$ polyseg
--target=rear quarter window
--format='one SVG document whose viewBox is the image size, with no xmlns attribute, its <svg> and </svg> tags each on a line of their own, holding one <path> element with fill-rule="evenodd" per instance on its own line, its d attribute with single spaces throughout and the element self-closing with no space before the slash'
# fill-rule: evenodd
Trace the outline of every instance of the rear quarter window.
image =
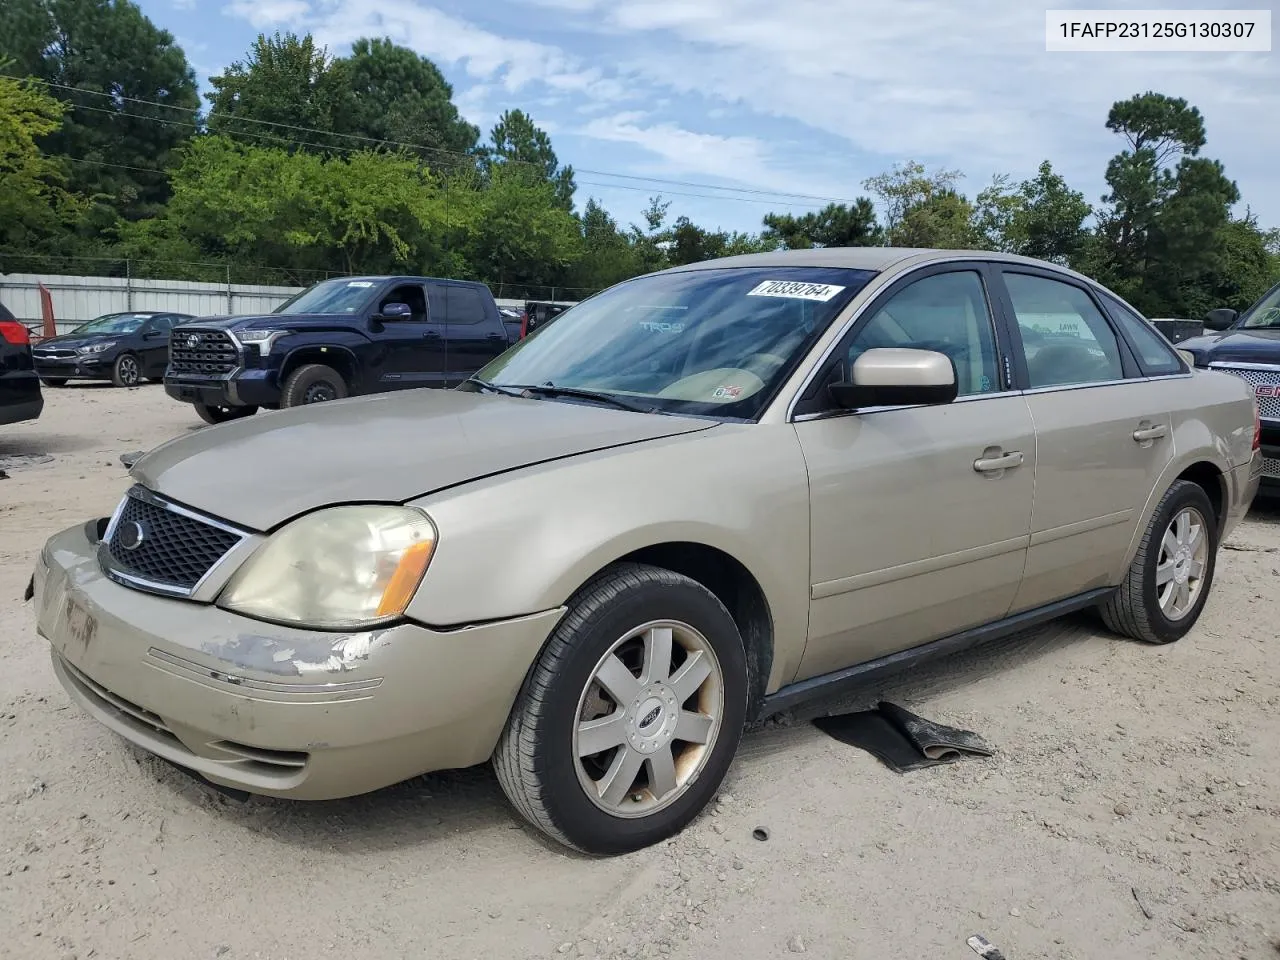
<svg viewBox="0 0 1280 960">
<path fill-rule="evenodd" d="M 1185 366 L 1173 347 L 1138 314 L 1110 296 L 1102 295 L 1102 299 L 1109 313 L 1137 352 L 1140 365 L 1145 375 L 1154 376 L 1177 374 L 1185 371 Z"/>
</svg>

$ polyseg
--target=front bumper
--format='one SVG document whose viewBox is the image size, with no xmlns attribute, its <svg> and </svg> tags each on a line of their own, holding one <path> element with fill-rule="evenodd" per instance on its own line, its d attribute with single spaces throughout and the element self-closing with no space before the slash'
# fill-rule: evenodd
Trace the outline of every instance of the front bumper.
<svg viewBox="0 0 1280 960">
<path fill-rule="evenodd" d="M 66 358 L 42 358 L 37 355 L 34 359 L 35 370 L 41 379 L 110 379 L 116 355 L 96 354 Z"/>
<path fill-rule="evenodd" d="M 435 770 L 471 766 L 489 759 L 526 673 L 563 610 L 444 632 L 409 623 L 350 635 L 273 626 L 203 604 L 135 592 L 106 579 L 98 566 L 93 523 L 67 530 L 50 539 L 38 561 L 33 580 L 39 634 L 50 641 L 54 672 L 72 699 L 89 714 L 126 739 L 217 784 L 258 794 L 312 800 L 354 796 Z"/>
<path fill-rule="evenodd" d="M 172 398 L 189 403 L 203 403 L 210 406 L 266 406 L 280 403 L 280 388 L 276 371 L 263 369 L 241 368 L 235 376 L 224 378 L 183 377 L 167 373 L 164 379 L 166 393 Z"/>
</svg>

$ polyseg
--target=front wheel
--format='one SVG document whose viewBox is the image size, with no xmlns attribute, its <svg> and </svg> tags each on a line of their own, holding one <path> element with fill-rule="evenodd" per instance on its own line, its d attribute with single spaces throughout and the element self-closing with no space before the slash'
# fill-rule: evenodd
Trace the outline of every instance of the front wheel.
<svg viewBox="0 0 1280 960">
<path fill-rule="evenodd" d="M 349 391 L 345 380 L 337 370 L 322 364 L 304 364 L 289 374 L 281 391 L 281 406 L 287 408 L 296 406 L 345 398 Z"/>
<path fill-rule="evenodd" d="M 137 357 L 129 353 L 124 353 L 117 358 L 113 365 L 111 378 L 114 385 L 118 387 L 137 387 L 141 380 L 141 369 Z"/>
<path fill-rule="evenodd" d="M 1215 571 L 1218 530 L 1215 509 L 1201 486 L 1187 481 L 1176 481 L 1165 494 L 1150 521 L 1125 579 L 1115 594 L 1100 608 L 1104 621 L 1111 631 L 1153 644 L 1171 643 L 1183 637 L 1196 622 L 1208 597 Z"/>
<path fill-rule="evenodd" d="M 748 676 L 743 643 L 732 617 L 716 597 L 694 580 L 663 569 L 635 564 L 619 564 L 604 572 L 579 591 L 526 680 L 493 757 L 502 790 L 525 819 L 553 839 L 591 854 L 617 855 L 655 844 L 681 831 L 711 800 L 727 772 L 740 739 L 746 715 Z"/>
<path fill-rule="evenodd" d="M 250 416 L 256 413 L 258 409 L 256 406 L 231 406 L 211 405 L 196 401 L 193 405 L 198 416 L 208 424 L 218 424 Z"/>
</svg>

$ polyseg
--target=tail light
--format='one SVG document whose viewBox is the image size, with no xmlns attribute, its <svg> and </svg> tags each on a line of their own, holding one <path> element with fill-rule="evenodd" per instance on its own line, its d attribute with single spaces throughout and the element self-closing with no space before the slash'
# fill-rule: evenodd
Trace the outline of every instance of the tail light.
<svg viewBox="0 0 1280 960">
<path fill-rule="evenodd" d="M 0 321 L 0 338 L 11 344 L 20 345 L 29 345 L 31 341 L 29 332 L 24 325 L 15 321 Z"/>
<path fill-rule="evenodd" d="M 528 324 L 529 318 L 528 311 L 522 311 L 521 318 L 520 339 L 524 339 L 528 333 Z"/>
<path fill-rule="evenodd" d="M 1252 449 L 1257 452 L 1261 447 L 1261 423 L 1259 406 L 1255 395 L 1254 403 L 1255 427 Z"/>
</svg>

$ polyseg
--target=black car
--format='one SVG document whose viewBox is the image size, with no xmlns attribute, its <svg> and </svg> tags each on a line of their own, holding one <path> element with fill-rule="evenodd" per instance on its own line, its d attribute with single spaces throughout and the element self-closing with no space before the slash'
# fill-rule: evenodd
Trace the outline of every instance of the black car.
<svg viewBox="0 0 1280 960">
<path fill-rule="evenodd" d="M 1280 283 L 1264 294 L 1257 303 L 1240 315 L 1234 309 L 1222 308 L 1210 311 L 1204 323 L 1206 334 L 1179 342 L 1178 348 L 1193 357 L 1196 367 L 1216 369 L 1239 376 L 1253 386 L 1259 410 L 1262 455 L 1262 485 L 1273 492 L 1280 488 Z"/>
<path fill-rule="evenodd" d="M 168 361 L 169 334 L 173 326 L 195 319 L 192 315 L 169 312 L 130 311 L 104 315 L 82 325 L 69 333 L 42 341 L 34 349 L 35 365 L 42 382 L 50 386 L 61 386 L 71 379 L 111 380 L 116 386 L 134 387 L 144 380 L 162 381 Z"/>
<path fill-rule="evenodd" d="M 43 399 L 33 363 L 29 330 L 0 302 L 0 424 L 8 424 L 39 418 L 43 407 Z"/>
</svg>

